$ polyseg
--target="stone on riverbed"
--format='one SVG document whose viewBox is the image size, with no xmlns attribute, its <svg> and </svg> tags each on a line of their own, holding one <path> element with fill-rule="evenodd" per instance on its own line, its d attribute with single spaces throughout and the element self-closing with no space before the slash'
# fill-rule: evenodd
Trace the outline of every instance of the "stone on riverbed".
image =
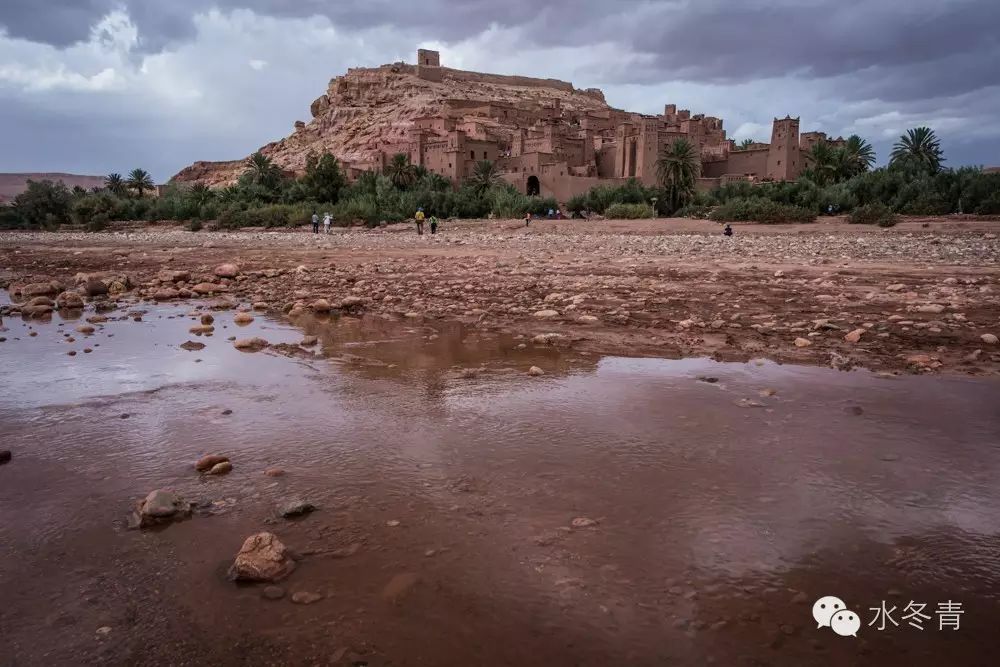
<svg viewBox="0 0 1000 667">
<path fill-rule="evenodd" d="M 529 367 L 528 374 L 529 376 L 533 376 L 535 377 L 544 375 L 544 370 L 536 366 Z"/>
<path fill-rule="evenodd" d="M 300 516 L 310 513 L 316 509 L 315 505 L 299 499 L 294 499 L 286 502 L 279 506 L 279 513 L 283 518 L 288 518 Z"/>
<path fill-rule="evenodd" d="M 187 341 L 183 343 L 178 347 L 187 351 L 196 351 L 205 348 L 205 344 L 199 342 L 191 341 Z"/>
<path fill-rule="evenodd" d="M 225 461 L 216 464 L 210 468 L 207 472 L 207 474 L 212 475 L 222 475 L 227 474 L 232 471 L 233 467 L 230 461 Z"/>
<path fill-rule="evenodd" d="M 204 472 L 212 468 L 216 465 L 225 462 L 229 462 L 229 458 L 222 455 L 205 455 L 195 463 L 196 470 Z"/>
<path fill-rule="evenodd" d="M 171 491 L 160 488 L 149 493 L 143 501 L 139 502 L 129 520 L 129 528 L 145 528 L 188 517 L 191 513 L 191 505 Z"/>
<path fill-rule="evenodd" d="M 217 277 L 224 278 L 236 278 L 241 270 L 238 265 L 231 263 L 225 263 L 215 267 L 214 273 Z"/>
<path fill-rule="evenodd" d="M 266 532 L 262 532 L 251 536 L 245 540 L 228 573 L 230 580 L 239 581 L 274 582 L 285 578 L 295 569 L 295 563 L 291 558 L 285 545 L 273 534 Z"/>
<path fill-rule="evenodd" d="M 265 339 L 258 337 L 250 337 L 252 338 L 237 339 L 233 344 L 236 349 L 246 352 L 256 352 L 266 348 L 270 345 Z"/>
<path fill-rule="evenodd" d="M 84 302 L 80 294 L 74 291 L 65 291 L 58 295 L 55 302 L 57 307 L 61 309 L 82 309 L 84 306 Z"/>
<path fill-rule="evenodd" d="M 208 294 L 219 293 L 228 291 L 228 288 L 222 285 L 213 283 L 203 282 L 197 284 L 191 288 L 193 292 L 203 295 Z"/>
<path fill-rule="evenodd" d="M 10 462 L 12 458 L 12 454 L 10 450 L 0 450 L 0 466 Z"/>
<path fill-rule="evenodd" d="M 254 321 L 254 317 L 250 314 L 245 312 L 239 312 L 234 315 L 233 320 L 235 324 L 240 325 L 246 325 L 251 323 Z"/>
</svg>

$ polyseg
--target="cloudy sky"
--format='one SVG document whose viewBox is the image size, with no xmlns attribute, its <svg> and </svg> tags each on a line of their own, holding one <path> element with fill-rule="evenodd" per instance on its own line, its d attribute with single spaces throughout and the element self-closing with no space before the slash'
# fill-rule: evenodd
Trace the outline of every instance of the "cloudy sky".
<svg viewBox="0 0 1000 667">
<path fill-rule="evenodd" d="M 308 104 L 325 91 L 328 80 L 352 67 L 413 60 L 416 47 L 439 48 L 445 65 L 465 69 L 561 78 L 581 87 L 601 87 L 614 107 L 660 113 L 665 102 L 724 118 L 731 137 L 767 140 L 772 116 L 801 115 L 803 130 L 819 129 L 835 135 L 857 133 L 871 139 L 884 163 L 893 139 L 910 126 L 929 125 L 939 133 L 950 165 L 1000 163 L 1000 0 L 319 0 L 1 0 L 0 5 L 0 171 L 64 171 L 100 174 L 143 166 L 162 182 L 195 159 L 236 159 L 291 131 L 294 120 L 309 120 Z"/>
</svg>

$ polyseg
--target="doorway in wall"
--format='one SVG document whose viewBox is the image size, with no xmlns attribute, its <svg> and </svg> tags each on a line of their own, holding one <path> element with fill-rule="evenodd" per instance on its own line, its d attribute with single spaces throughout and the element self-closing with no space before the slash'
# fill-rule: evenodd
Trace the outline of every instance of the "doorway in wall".
<svg viewBox="0 0 1000 667">
<path fill-rule="evenodd" d="M 538 179 L 536 175 L 532 175 L 527 178 L 526 193 L 529 196 L 536 196 L 540 195 L 540 184 Z"/>
</svg>

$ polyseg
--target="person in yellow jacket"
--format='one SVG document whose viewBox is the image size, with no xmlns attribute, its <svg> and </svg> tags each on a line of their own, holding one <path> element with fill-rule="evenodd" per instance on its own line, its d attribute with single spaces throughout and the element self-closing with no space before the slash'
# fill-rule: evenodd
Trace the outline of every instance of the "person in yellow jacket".
<svg viewBox="0 0 1000 667">
<path fill-rule="evenodd" d="M 425 216 L 422 208 L 418 208 L 415 217 L 418 235 L 422 235 L 423 231 Z"/>
</svg>

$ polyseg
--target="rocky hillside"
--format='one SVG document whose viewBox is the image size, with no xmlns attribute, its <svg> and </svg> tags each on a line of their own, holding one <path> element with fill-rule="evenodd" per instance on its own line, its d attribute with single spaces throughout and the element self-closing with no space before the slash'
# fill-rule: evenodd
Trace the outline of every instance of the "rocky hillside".
<svg viewBox="0 0 1000 667">
<path fill-rule="evenodd" d="M 311 104 L 312 120 L 307 123 L 298 120 L 291 135 L 259 149 L 287 172 L 301 172 L 309 153 L 330 152 L 347 163 L 364 163 L 377 159 L 380 146 L 405 143 L 415 119 L 428 116 L 449 116 L 459 121 L 475 119 L 491 136 L 507 141 L 517 125 L 483 116 L 471 102 L 512 104 L 519 109 L 532 110 L 551 106 L 558 100 L 565 114 L 608 109 L 601 90 L 578 90 L 569 83 L 556 80 L 486 74 L 441 68 L 443 76 L 440 83 L 419 78 L 416 67 L 400 63 L 376 68 L 357 68 L 331 80 L 326 93 Z M 222 186 L 234 183 L 243 169 L 243 160 L 222 162 L 197 162 L 180 171 L 172 180 L 176 182 L 200 182 L 212 186 Z"/>
</svg>

